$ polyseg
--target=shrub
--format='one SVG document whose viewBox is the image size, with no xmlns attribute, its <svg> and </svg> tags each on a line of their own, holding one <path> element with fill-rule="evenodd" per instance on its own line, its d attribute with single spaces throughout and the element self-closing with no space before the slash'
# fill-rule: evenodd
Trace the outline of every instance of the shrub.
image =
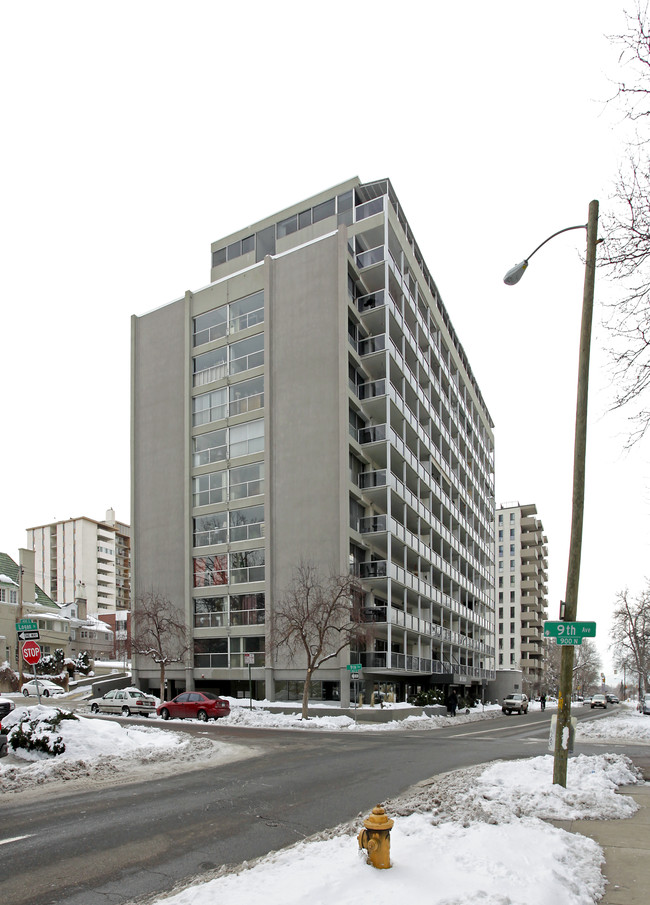
<svg viewBox="0 0 650 905">
<path fill-rule="evenodd" d="M 65 752 L 65 744 L 61 735 L 53 736 L 63 720 L 77 720 L 78 718 L 71 712 L 56 709 L 54 714 L 43 717 L 30 718 L 29 710 L 12 729 L 9 736 L 9 743 L 14 751 L 20 748 L 30 751 L 40 751 L 54 757 Z"/>
<path fill-rule="evenodd" d="M 19 674 L 11 668 L 7 660 L 0 665 L 0 688 L 6 688 L 12 692 L 16 692 L 20 690 L 20 685 Z"/>
<path fill-rule="evenodd" d="M 444 693 L 439 689 L 425 689 L 427 690 L 422 690 L 408 698 L 408 703 L 418 706 L 427 706 L 444 703 Z"/>
<path fill-rule="evenodd" d="M 79 653 L 75 662 L 75 670 L 81 672 L 82 674 L 87 676 L 90 672 L 91 668 L 88 652 L 84 651 Z"/>
</svg>

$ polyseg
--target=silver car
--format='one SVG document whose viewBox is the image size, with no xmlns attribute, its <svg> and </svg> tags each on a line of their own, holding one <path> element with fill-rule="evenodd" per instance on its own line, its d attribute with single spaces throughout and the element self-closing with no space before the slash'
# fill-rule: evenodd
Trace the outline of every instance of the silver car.
<svg viewBox="0 0 650 905">
<path fill-rule="evenodd" d="M 508 715 L 515 711 L 520 714 L 528 712 L 528 699 L 526 695 L 521 693 L 514 693 L 504 698 L 502 705 L 502 711 Z"/>
<path fill-rule="evenodd" d="M 645 694 L 641 703 L 641 710 L 644 715 L 650 715 L 650 694 Z"/>
<path fill-rule="evenodd" d="M 112 689 L 101 697 L 92 699 L 88 702 L 93 713 L 103 712 L 110 713 L 118 713 L 124 716 L 135 714 L 147 716 L 155 711 L 157 703 L 155 698 L 134 687 L 122 689 Z"/>
</svg>

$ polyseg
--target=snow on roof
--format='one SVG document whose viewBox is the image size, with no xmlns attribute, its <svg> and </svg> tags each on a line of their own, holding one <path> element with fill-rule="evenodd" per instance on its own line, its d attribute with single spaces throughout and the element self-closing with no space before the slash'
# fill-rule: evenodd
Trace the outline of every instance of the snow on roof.
<svg viewBox="0 0 650 905">
<path fill-rule="evenodd" d="M 18 584 L 15 580 L 8 576 L 4 574 L 0 574 L 0 583 L 12 584 L 16 586 L 18 586 Z"/>
</svg>

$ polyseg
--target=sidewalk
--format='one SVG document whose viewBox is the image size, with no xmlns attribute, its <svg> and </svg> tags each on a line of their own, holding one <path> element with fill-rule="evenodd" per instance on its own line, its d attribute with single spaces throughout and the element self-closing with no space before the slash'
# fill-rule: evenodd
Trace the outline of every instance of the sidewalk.
<svg viewBox="0 0 650 905">
<path fill-rule="evenodd" d="M 605 859 L 603 873 L 608 881 L 604 895 L 598 905 L 647 905 L 650 894 L 650 781 L 636 785 L 619 787 L 619 794 L 631 795 L 639 805 L 639 811 L 630 819 L 551 821 L 555 826 L 592 838 L 603 848 Z"/>
</svg>

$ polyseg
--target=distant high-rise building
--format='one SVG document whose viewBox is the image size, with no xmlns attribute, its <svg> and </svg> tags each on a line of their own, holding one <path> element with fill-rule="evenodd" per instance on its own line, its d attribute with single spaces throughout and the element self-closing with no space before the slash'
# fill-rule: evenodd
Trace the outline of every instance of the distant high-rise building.
<svg viewBox="0 0 650 905">
<path fill-rule="evenodd" d="M 172 602 L 187 628 L 190 645 L 186 663 L 167 666 L 169 693 L 198 688 L 248 694 L 248 661 L 253 661 L 254 695 L 274 699 L 298 696 L 305 667 L 272 649 L 269 636 L 274 611 L 301 560 L 314 562 L 325 572 L 356 573 L 362 587 L 364 615 L 373 626 L 372 638 L 328 662 L 313 676 L 312 696 L 349 701 L 351 664 L 362 664 L 361 690 L 368 700 L 374 690 L 401 699 L 420 688 L 457 686 L 474 693 L 494 675 L 494 473 L 492 421 L 462 346 L 389 180 L 362 184 L 355 178 L 213 243 L 211 284 L 132 321 L 132 510 L 136 616 L 138 593 L 153 589 Z M 135 657 L 139 683 L 157 688 L 159 669 L 151 660 Z"/>
<path fill-rule="evenodd" d="M 547 563 L 548 550 L 542 522 L 536 518 L 537 510 L 535 504 L 522 505 L 515 502 L 502 504 L 496 511 L 495 549 L 497 592 L 497 669 L 521 669 L 525 691 L 538 691 L 543 673 L 543 624 L 547 617 Z"/>
<path fill-rule="evenodd" d="M 69 604 L 80 598 L 87 600 L 87 613 L 101 614 L 131 609 L 131 551 L 130 526 L 116 520 L 114 510 L 109 509 L 103 522 L 84 517 L 74 518 L 27 529 L 27 547 L 34 550 L 36 580 L 59 605 Z"/>
</svg>

